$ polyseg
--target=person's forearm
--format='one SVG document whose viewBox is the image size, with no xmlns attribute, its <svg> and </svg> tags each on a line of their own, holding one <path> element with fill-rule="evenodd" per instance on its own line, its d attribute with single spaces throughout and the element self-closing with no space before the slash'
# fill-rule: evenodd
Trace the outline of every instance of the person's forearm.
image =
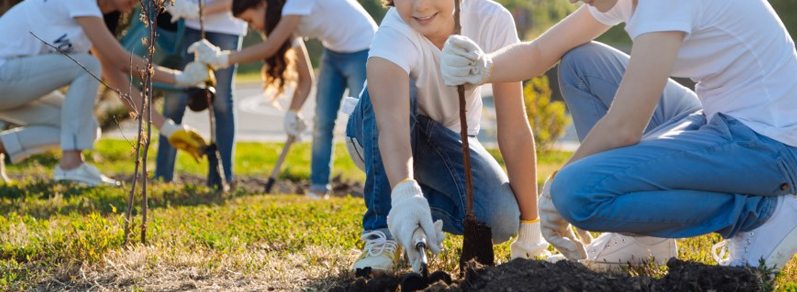
<svg viewBox="0 0 797 292">
<path fill-rule="evenodd" d="M 113 60 L 116 70 L 125 74 L 129 74 L 132 72 L 133 76 L 143 79 L 145 75 L 148 64 L 144 59 L 129 52 L 126 52 L 125 62 L 121 62 L 121 58 Z M 153 64 L 153 81 L 158 82 L 171 84 L 175 84 L 175 75 L 177 71 L 172 69 L 167 68 Z M 113 70 L 113 68 L 108 68 L 108 70 Z"/>
<path fill-rule="evenodd" d="M 290 104 L 289 109 L 295 111 L 299 111 L 302 107 L 306 101 L 308 97 L 312 87 L 312 82 L 308 80 L 300 80 L 294 92 L 293 97 Z"/>
<path fill-rule="evenodd" d="M 511 187 L 519 206 L 522 220 L 532 220 L 538 218 L 537 205 L 536 154 L 535 145 L 531 133 L 531 129 L 527 132 L 505 133 L 499 133 L 499 148 L 504 158 Z"/>
<path fill-rule="evenodd" d="M 633 145 L 639 142 L 641 135 L 628 132 L 625 127 L 617 122 L 614 122 L 614 118 L 609 116 L 605 116 L 597 122 L 574 154 L 565 165 L 572 163 L 586 157 L 599 153 L 614 149 Z"/>
<path fill-rule="evenodd" d="M 258 44 L 250 46 L 239 51 L 235 51 L 230 54 L 227 61 L 231 65 L 241 63 L 247 63 L 254 62 L 266 59 L 274 55 L 280 48 L 291 36 L 301 20 L 301 16 L 290 15 L 288 16 L 283 16 L 276 28 L 272 31 L 264 41 Z"/>
<path fill-rule="evenodd" d="M 493 69 L 490 77 L 485 83 L 502 82 L 516 82 L 532 78 L 540 75 L 544 73 L 559 61 L 557 59 L 553 60 L 542 60 L 540 49 L 536 41 L 516 44 L 492 54 L 493 62 Z"/>
<path fill-rule="evenodd" d="M 128 76 L 120 71 L 114 71 L 104 66 L 103 71 L 103 77 L 110 83 L 108 84 L 119 90 L 123 94 L 130 96 L 131 100 L 135 103 L 135 107 L 128 103 L 125 99 L 124 103 L 132 113 L 134 108 L 138 110 L 142 109 L 144 100 L 140 90 L 135 86 L 130 86 L 130 80 L 126 77 Z M 165 121 L 165 118 L 153 109 L 152 114 L 152 122 L 159 130 Z"/>
<path fill-rule="evenodd" d="M 519 206 L 522 220 L 532 220 L 538 217 L 537 211 L 536 152 L 532 131 L 527 118 L 524 105 L 521 85 L 519 82 L 493 84 L 497 122 L 499 148 L 505 160 L 509 182 Z"/>
<path fill-rule="evenodd" d="M 218 13 L 230 12 L 232 0 L 218 0 L 207 3 L 205 3 L 203 9 L 203 13 L 205 16 L 212 15 Z"/>
<path fill-rule="evenodd" d="M 388 128 L 379 127 L 379 134 L 378 143 L 384 168 L 392 189 L 395 185 L 404 180 L 410 178 L 414 178 L 413 170 L 413 162 L 412 153 L 410 145 L 410 137 L 408 127 L 402 127 L 396 128 L 396 125 L 408 125 L 407 124 L 396 124 Z"/>
</svg>

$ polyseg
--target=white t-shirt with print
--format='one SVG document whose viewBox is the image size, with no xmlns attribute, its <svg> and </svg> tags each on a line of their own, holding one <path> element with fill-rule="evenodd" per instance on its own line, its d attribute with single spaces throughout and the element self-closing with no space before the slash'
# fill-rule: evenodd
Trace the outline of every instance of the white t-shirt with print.
<svg viewBox="0 0 797 292">
<path fill-rule="evenodd" d="M 33 36 L 31 32 L 43 40 L 68 53 L 87 53 L 92 45 L 82 28 L 76 21 L 76 17 L 103 17 L 96 0 L 26 0 L 16 5 L 0 17 L 0 67 L 4 64 L 6 60 L 19 57 L 58 53 L 56 50 L 44 44 Z"/>
<path fill-rule="evenodd" d="M 283 7 L 282 15 L 296 15 L 303 16 L 295 34 L 301 37 L 320 39 L 325 48 L 340 53 L 351 53 L 368 49 L 373 39 L 377 26 L 375 22 L 359 3 L 355 0 L 287 0 Z"/>
<path fill-rule="evenodd" d="M 395 9 L 391 8 L 384 18 L 377 32 L 369 54 L 369 58 L 382 58 L 399 66 L 415 81 L 419 113 L 432 119 L 457 133 L 461 131 L 459 117 L 459 101 L 456 87 L 445 86 L 440 70 L 440 56 L 441 50 L 428 39 L 413 29 L 405 23 Z M 477 43 L 484 51 L 489 53 L 519 42 L 513 18 L 509 12 L 498 3 L 488 0 L 468 0 L 461 3 L 461 14 L 462 34 Z M 478 135 L 482 110 L 481 86 L 471 88 L 465 92 L 467 113 L 468 135 Z"/>
<path fill-rule="evenodd" d="M 696 91 L 709 120 L 717 113 L 723 113 L 737 119 L 756 132 L 791 146 L 797 146 L 797 52 L 793 41 L 767 0 L 694 0 L 640 1 L 634 10 L 632 0 L 619 0 L 616 6 L 604 14 L 591 7 L 587 8 L 597 20 L 607 25 L 615 25 L 626 22 L 626 30 L 632 39 L 646 33 L 664 31 L 679 31 L 687 33 L 679 51 L 672 75 L 678 77 L 687 77 L 697 82 Z"/>
<path fill-rule="evenodd" d="M 204 25 L 207 32 L 219 33 L 242 36 L 245 35 L 248 27 L 245 21 L 243 21 L 234 17 L 230 11 L 217 13 L 204 16 Z M 196 30 L 200 30 L 200 24 L 198 19 L 190 19 L 185 21 L 185 26 Z M 203 3 L 206 5 L 214 1 L 220 1 L 222 0 L 213 0 L 213 1 L 203 0 Z M 199 3 L 199 0 L 190 0 L 195 3 Z"/>
</svg>

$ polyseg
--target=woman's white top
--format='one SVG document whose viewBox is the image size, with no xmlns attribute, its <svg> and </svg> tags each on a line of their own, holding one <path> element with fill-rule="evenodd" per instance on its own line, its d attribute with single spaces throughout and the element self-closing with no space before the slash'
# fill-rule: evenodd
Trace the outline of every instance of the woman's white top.
<svg viewBox="0 0 797 292">
<path fill-rule="evenodd" d="M 696 92 L 709 119 L 720 112 L 737 119 L 756 132 L 791 146 L 797 147 L 797 53 L 793 40 L 767 0 L 640 0 L 634 10 L 632 0 L 618 0 L 616 6 L 604 14 L 591 7 L 587 8 L 597 20 L 607 25 L 626 23 L 625 29 L 633 40 L 645 33 L 668 31 L 686 32 L 683 44 L 679 51 L 672 76 L 690 78 L 697 83 Z"/>
<path fill-rule="evenodd" d="M 368 49 L 373 39 L 377 26 L 375 22 L 359 3 L 355 0 L 287 0 L 283 7 L 282 15 L 298 15 L 302 17 L 294 35 L 306 38 L 316 38 L 320 40 L 325 48 L 340 53 L 351 53 Z"/>
<path fill-rule="evenodd" d="M 215 13 L 204 17 L 204 27 L 207 32 L 219 33 L 242 36 L 246 34 L 248 26 L 245 22 L 234 17 L 230 11 L 225 12 Z M 184 21 L 186 26 L 195 30 L 200 30 L 200 24 L 198 19 L 189 19 Z M 218 0 L 202 0 L 205 5 Z M 189 0 L 195 3 L 199 3 L 199 0 Z"/>
</svg>

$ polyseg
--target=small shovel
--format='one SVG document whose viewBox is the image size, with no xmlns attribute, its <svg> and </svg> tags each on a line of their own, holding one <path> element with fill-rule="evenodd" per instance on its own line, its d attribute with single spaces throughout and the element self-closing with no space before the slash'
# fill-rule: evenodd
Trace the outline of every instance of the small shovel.
<svg viewBox="0 0 797 292">
<path fill-rule="evenodd" d="M 460 259 L 460 272 L 464 273 L 467 262 L 474 259 L 481 264 L 486 265 L 494 265 L 494 253 L 492 245 L 492 233 L 490 227 L 481 222 L 477 222 L 473 207 L 473 183 L 468 136 L 466 109 L 465 90 L 464 85 L 459 85 L 457 89 L 459 97 L 459 107 L 461 130 L 462 147 L 465 173 L 467 198 L 466 215 L 463 223 L 464 231 L 463 247 Z M 460 11 L 460 4 L 461 0 L 455 0 L 455 34 L 461 34 Z"/>
<path fill-rule="evenodd" d="M 296 137 L 289 134 L 288 139 L 282 149 L 282 151 L 276 163 L 273 168 L 270 176 L 265 186 L 265 193 L 270 193 L 279 175 L 282 164 L 286 158 L 292 144 L 296 141 Z"/>
<path fill-rule="evenodd" d="M 449 285 L 453 282 L 450 275 L 443 271 L 437 271 L 429 275 L 428 268 L 428 259 L 426 254 L 427 244 L 427 238 L 422 228 L 418 227 L 413 234 L 413 241 L 415 249 L 420 253 L 420 273 L 414 272 L 409 273 L 402 277 L 400 284 L 401 291 L 419 291 L 428 287 L 429 285 L 438 281 L 442 281 Z"/>
</svg>

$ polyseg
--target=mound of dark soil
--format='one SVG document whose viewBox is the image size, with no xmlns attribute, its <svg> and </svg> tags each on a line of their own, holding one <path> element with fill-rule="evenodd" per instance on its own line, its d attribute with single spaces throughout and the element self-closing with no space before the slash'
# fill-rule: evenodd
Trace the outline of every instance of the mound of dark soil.
<svg viewBox="0 0 797 292">
<path fill-rule="evenodd" d="M 570 291 L 745 291 L 763 291 L 761 276 L 750 268 L 737 268 L 708 265 L 672 259 L 668 262 L 669 272 L 664 278 L 656 279 L 646 276 L 635 277 L 592 271 L 581 264 L 568 261 L 561 261 L 554 264 L 543 261 L 517 259 L 495 267 L 482 267 L 474 264 L 467 269 L 465 278 L 457 281 L 450 286 L 437 282 L 424 291 Z M 368 280 L 361 278 L 331 290 L 336 292 L 359 291 L 398 291 L 397 278 L 383 276 Z M 392 283 L 387 285 L 382 283 Z"/>
</svg>

